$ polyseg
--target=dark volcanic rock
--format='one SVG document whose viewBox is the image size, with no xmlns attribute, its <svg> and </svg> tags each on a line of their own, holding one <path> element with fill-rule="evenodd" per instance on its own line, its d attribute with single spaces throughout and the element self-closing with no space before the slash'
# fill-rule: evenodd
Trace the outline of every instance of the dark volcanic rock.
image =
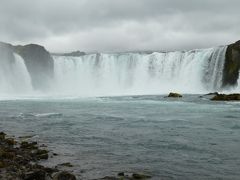
<svg viewBox="0 0 240 180">
<path fill-rule="evenodd" d="M 177 93 L 170 92 L 168 96 L 167 97 L 180 98 L 182 97 L 182 95 Z"/>
<path fill-rule="evenodd" d="M 237 42 L 233 44 L 229 45 L 227 49 L 225 62 L 223 74 L 223 87 L 225 87 L 237 85 L 237 81 L 239 77 L 240 63 L 240 41 Z"/>
<path fill-rule="evenodd" d="M 49 180 L 53 179 L 58 180 L 74 180 L 77 178 L 72 174 L 65 171 L 56 174 L 53 174 L 60 171 L 56 168 L 51 168 L 42 166 L 38 164 L 40 160 L 48 158 L 48 151 L 45 149 L 41 149 L 36 142 L 29 142 L 25 141 L 20 143 L 15 140 L 16 139 L 10 138 L 5 138 L 6 134 L 0 131 L 0 179 L 9 180 Z M 53 176 L 54 175 L 54 179 Z"/>
<path fill-rule="evenodd" d="M 228 94 L 230 95 L 222 94 L 218 94 L 211 99 L 213 101 L 240 101 L 240 94 Z"/>
<path fill-rule="evenodd" d="M 53 60 L 49 52 L 43 47 L 39 45 L 33 44 L 28 44 L 30 45 L 20 46 L 16 46 L 14 47 L 14 51 L 21 56 L 24 60 L 31 77 L 33 88 L 43 90 L 50 86 L 50 82 L 53 76 L 54 64 Z"/>
<path fill-rule="evenodd" d="M 122 172 L 117 175 L 119 176 L 107 176 L 103 178 L 97 180 L 144 180 L 151 179 L 152 177 L 148 175 L 136 173 L 131 174 L 133 175 L 128 174 L 124 175 L 126 174 L 123 172 Z"/>
<path fill-rule="evenodd" d="M 53 180 L 76 180 L 76 177 L 72 174 L 66 171 L 64 171 L 56 173 L 53 177 Z"/>
</svg>

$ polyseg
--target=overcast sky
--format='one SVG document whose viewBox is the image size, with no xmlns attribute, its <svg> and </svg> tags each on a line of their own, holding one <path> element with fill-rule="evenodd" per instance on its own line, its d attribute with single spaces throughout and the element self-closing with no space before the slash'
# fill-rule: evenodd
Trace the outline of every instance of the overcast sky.
<svg viewBox="0 0 240 180">
<path fill-rule="evenodd" d="M 0 0 L 0 41 L 9 42 L 15 44 L 19 44 L 36 43 L 44 45 L 47 49 L 53 52 L 62 52 L 74 50 L 91 51 L 118 51 L 141 50 L 161 50 L 190 49 L 208 47 L 225 44 L 237 41 L 240 37 L 240 15 L 239 10 L 240 4 L 240 0 Z"/>
</svg>

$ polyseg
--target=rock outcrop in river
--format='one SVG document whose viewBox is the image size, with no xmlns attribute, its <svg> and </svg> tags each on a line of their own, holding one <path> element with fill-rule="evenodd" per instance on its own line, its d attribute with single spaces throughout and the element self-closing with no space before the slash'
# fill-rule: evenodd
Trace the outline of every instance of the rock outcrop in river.
<svg viewBox="0 0 240 180">
<path fill-rule="evenodd" d="M 231 44 L 229 45 L 226 52 L 226 56 L 224 68 L 223 75 L 223 87 L 230 86 L 235 86 L 237 83 L 239 77 L 240 63 L 240 41 L 235 42 L 237 43 Z"/>
</svg>

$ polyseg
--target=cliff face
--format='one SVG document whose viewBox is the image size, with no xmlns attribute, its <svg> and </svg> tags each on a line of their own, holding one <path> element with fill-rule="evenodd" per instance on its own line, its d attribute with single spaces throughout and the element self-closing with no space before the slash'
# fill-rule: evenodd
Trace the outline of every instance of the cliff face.
<svg viewBox="0 0 240 180">
<path fill-rule="evenodd" d="M 9 89 L 9 86 L 6 86 L 7 83 L 11 84 L 13 80 L 12 77 L 13 72 L 14 70 L 14 66 L 15 58 L 13 52 L 12 46 L 9 44 L 0 42 L 0 85 L 1 89 L 4 89 L 4 91 L 8 91 L 12 88 Z M 8 88 L 3 88 L 6 87 Z"/>
<path fill-rule="evenodd" d="M 238 77 L 239 79 L 240 61 L 240 41 L 237 41 L 236 43 L 229 45 L 227 49 L 225 63 L 223 73 L 223 87 L 233 86 L 237 85 Z"/>
<path fill-rule="evenodd" d="M 34 44 L 28 44 L 30 45 L 22 46 L 15 46 L 14 49 L 15 53 L 19 54 L 24 60 L 27 68 L 30 74 L 32 80 L 32 84 L 35 89 L 39 89 L 42 90 L 46 89 L 50 86 L 50 82 L 53 77 L 54 65 L 53 60 L 50 54 L 44 47 Z"/>
<path fill-rule="evenodd" d="M 12 63 L 13 63 L 15 59 L 13 53 L 12 45 L 10 44 L 5 43 L 1 42 L 0 43 L 0 59 L 1 59 L 0 63 L 2 66 L 4 62 L 4 64 L 9 64 L 9 60 L 11 64 Z"/>
</svg>

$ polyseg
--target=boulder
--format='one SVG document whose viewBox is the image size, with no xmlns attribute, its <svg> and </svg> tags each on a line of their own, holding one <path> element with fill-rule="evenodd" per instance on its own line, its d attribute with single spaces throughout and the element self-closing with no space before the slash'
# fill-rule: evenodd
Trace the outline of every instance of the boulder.
<svg viewBox="0 0 240 180">
<path fill-rule="evenodd" d="M 8 145 L 13 146 L 15 143 L 14 139 L 12 138 L 7 138 L 5 141 Z"/>
<path fill-rule="evenodd" d="M 55 174 L 54 173 L 53 180 L 76 180 L 76 177 L 72 174 L 66 171 L 61 171 L 63 172 L 59 172 Z"/>
<path fill-rule="evenodd" d="M 0 132 L 0 140 L 4 140 L 6 135 L 4 132 Z"/>
<path fill-rule="evenodd" d="M 24 174 L 24 180 L 46 180 L 46 172 L 44 170 L 38 169 L 40 170 L 36 170 L 28 172 Z"/>
<path fill-rule="evenodd" d="M 184 97 L 180 94 L 171 92 L 170 92 L 168 96 L 166 97 L 179 98 Z"/>
</svg>

